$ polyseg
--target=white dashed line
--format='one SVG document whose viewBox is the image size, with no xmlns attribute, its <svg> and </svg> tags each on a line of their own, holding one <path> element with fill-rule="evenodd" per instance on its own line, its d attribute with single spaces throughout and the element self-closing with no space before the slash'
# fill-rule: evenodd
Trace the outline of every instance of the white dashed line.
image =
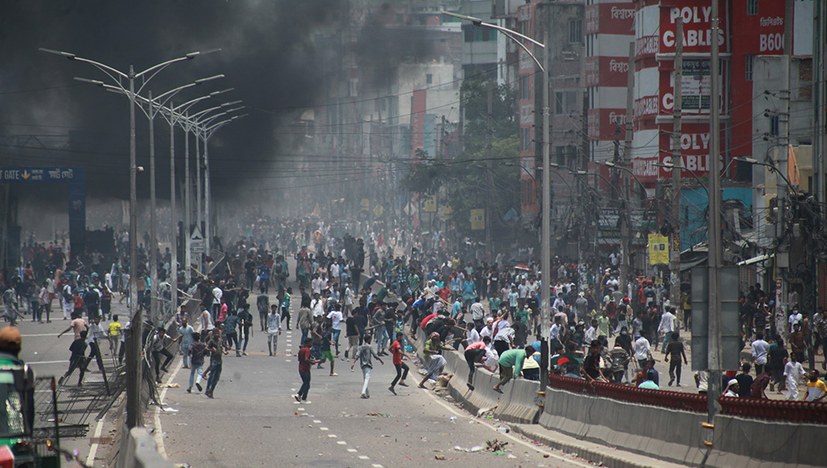
<svg viewBox="0 0 827 468">
<path fill-rule="evenodd" d="M 298 390 L 295 388 L 291 388 L 291 392 L 292 391 L 294 392 Z"/>
<path fill-rule="evenodd" d="M 369 457 L 365 455 L 361 455 L 357 457 L 360 459 L 363 460 L 369 460 Z"/>
<path fill-rule="evenodd" d="M 305 411 L 305 409 L 306 408 L 300 407 L 296 409 L 299 411 Z"/>
<path fill-rule="evenodd" d="M 291 359 L 286 359 L 285 362 L 289 362 L 288 363 L 293 361 L 289 360 Z"/>
<path fill-rule="evenodd" d="M 331 438 L 338 438 L 338 436 L 334 434 L 329 434 L 328 437 Z"/>
<path fill-rule="evenodd" d="M 372 464 L 372 467 L 375 468 L 384 468 L 383 465 L 379 464 Z"/>
<path fill-rule="evenodd" d="M 319 429 L 322 431 L 327 431 L 330 429 L 326 427 L 320 427 Z"/>
<path fill-rule="evenodd" d="M 337 444 L 340 445 L 347 445 L 347 442 L 345 441 L 337 441 Z"/>
<path fill-rule="evenodd" d="M 317 424 L 319 424 L 323 421 L 319 420 L 314 420 L 313 422 Z"/>
<path fill-rule="evenodd" d="M 347 451 L 351 453 L 356 453 L 357 451 L 357 450 L 352 448 L 348 448 Z"/>
</svg>

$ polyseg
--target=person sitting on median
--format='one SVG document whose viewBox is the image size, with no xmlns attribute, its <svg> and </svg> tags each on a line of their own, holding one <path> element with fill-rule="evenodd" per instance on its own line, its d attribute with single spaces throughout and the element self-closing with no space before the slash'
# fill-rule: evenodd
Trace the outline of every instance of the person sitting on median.
<svg viewBox="0 0 827 468">
<path fill-rule="evenodd" d="M 499 357 L 499 366 L 500 382 L 492 388 L 497 392 L 502 393 L 501 387 L 513 378 L 519 378 L 525 359 L 533 354 L 536 350 L 531 346 L 527 346 L 523 349 L 513 349 L 503 352 Z"/>
<path fill-rule="evenodd" d="M 646 379 L 640 384 L 638 388 L 644 389 L 659 390 L 659 386 L 655 381 L 657 374 L 651 369 L 646 372 Z"/>
</svg>

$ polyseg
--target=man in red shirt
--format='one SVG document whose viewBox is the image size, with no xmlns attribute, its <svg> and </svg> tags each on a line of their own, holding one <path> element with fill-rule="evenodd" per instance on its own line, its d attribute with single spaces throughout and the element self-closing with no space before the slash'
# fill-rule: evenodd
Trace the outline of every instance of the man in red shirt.
<svg viewBox="0 0 827 468">
<path fill-rule="evenodd" d="M 312 359 L 310 347 L 312 343 L 312 339 L 308 338 L 304 340 L 298 354 L 298 370 L 302 383 L 298 393 L 294 397 L 297 402 L 312 403 L 306 399 L 309 391 L 311 378 L 311 368 L 313 364 L 318 364 L 319 361 Z"/>
<path fill-rule="evenodd" d="M 395 388 L 396 384 L 407 387 L 405 380 L 409 371 L 409 367 L 403 362 L 403 358 L 408 356 L 402 351 L 403 333 L 396 333 L 396 340 L 391 345 L 389 349 L 392 354 L 392 361 L 396 370 L 396 376 L 389 387 L 389 391 L 395 395 L 396 395 Z"/>
</svg>

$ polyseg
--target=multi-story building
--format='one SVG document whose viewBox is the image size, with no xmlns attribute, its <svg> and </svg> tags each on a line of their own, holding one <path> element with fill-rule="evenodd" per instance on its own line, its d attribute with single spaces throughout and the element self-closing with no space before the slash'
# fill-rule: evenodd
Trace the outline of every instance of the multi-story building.
<svg viewBox="0 0 827 468">
<path fill-rule="evenodd" d="M 532 1 L 518 7 L 516 17 L 516 30 L 543 42 L 547 41 L 542 24 L 548 25 L 548 47 L 551 126 L 551 159 L 556 168 L 552 168 L 552 202 L 551 215 L 554 241 L 559 245 L 576 239 L 567 235 L 571 227 L 576 199 L 576 184 L 572 172 L 584 167 L 585 153 L 584 79 L 583 75 L 585 38 L 583 33 L 585 0 L 561 0 L 553 2 Z M 542 159 L 542 128 L 543 124 L 542 105 L 542 72 L 526 52 L 520 50 L 517 71 L 518 113 L 520 125 L 520 160 L 521 211 L 524 221 L 534 221 L 540 212 L 539 181 L 540 173 L 536 170 Z M 538 47 L 531 47 L 533 53 L 542 64 L 544 51 Z"/>
</svg>

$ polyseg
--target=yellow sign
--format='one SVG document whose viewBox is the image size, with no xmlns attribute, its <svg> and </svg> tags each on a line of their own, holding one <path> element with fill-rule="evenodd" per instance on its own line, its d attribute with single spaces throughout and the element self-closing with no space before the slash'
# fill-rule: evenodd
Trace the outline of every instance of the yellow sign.
<svg viewBox="0 0 827 468">
<path fill-rule="evenodd" d="M 443 221 L 448 219 L 453 213 L 453 211 L 451 207 L 447 205 L 440 205 L 439 208 L 439 215 L 440 217 Z"/>
<path fill-rule="evenodd" d="M 427 213 L 437 213 L 437 201 L 436 196 L 428 196 L 423 202 L 423 211 Z"/>
<path fill-rule="evenodd" d="M 471 230 L 485 230 L 485 209 L 470 209 L 470 218 Z"/>
<path fill-rule="evenodd" d="M 669 264 L 669 241 L 668 237 L 657 234 L 649 234 L 648 237 L 649 261 L 650 265 Z"/>
<path fill-rule="evenodd" d="M 360 203 L 360 207 L 362 211 L 368 211 L 370 208 L 370 200 L 367 198 L 363 198 Z"/>
<path fill-rule="evenodd" d="M 384 213 L 384 209 L 382 205 L 376 205 L 373 209 L 373 213 L 375 217 L 381 217 Z"/>
</svg>

